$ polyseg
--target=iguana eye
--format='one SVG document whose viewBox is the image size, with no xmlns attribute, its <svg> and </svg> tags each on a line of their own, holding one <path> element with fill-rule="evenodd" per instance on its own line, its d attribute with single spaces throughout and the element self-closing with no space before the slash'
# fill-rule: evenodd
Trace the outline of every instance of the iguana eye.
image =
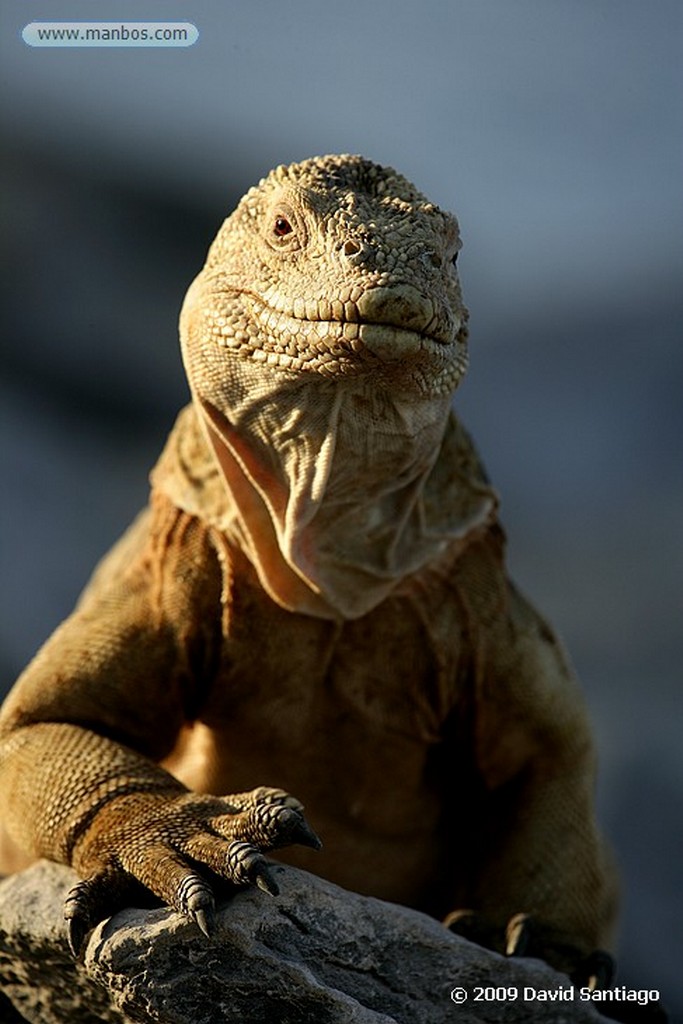
<svg viewBox="0 0 683 1024">
<path fill-rule="evenodd" d="M 265 215 L 263 225 L 264 239 L 275 251 L 288 254 L 298 252 L 306 243 L 307 234 L 305 218 L 297 205 L 278 195 Z"/>
<path fill-rule="evenodd" d="M 293 229 L 289 221 L 285 217 L 279 216 L 275 218 L 274 227 L 274 234 L 278 237 L 283 237 L 291 233 Z"/>
</svg>

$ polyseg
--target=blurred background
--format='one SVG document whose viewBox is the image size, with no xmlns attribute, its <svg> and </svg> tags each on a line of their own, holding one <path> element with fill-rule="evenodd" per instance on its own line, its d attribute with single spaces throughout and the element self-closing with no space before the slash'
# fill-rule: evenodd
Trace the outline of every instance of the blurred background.
<svg viewBox="0 0 683 1024">
<path fill-rule="evenodd" d="M 334 6 L 306 0 L 228 4 L 220 0 L 124 0 L 96 6 L 100 19 L 192 20 L 200 32 L 198 44 L 184 49 L 33 49 L 22 43 L 21 30 L 28 21 L 92 19 L 90 2 L 4 2 L 2 9 L 2 186 L 6 268 L 3 282 L 2 443 L 0 665 L 4 689 L 72 606 L 93 565 L 147 498 L 147 474 L 187 393 L 177 346 L 177 310 L 220 222 L 245 190 L 276 164 L 327 152 L 356 152 L 395 166 L 437 203 L 458 213 L 466 245 L 459 266 L 471 315 L 471 370 L 455 400 L 503 497 L 513 575 L 555 625 L 570 649 L 592 711 L 600 752 L 599 806 L 602 821 L 618 853 L 624 883 L 619 982 L 656 989 L 683 1020 L 683 774 L 681 665 L 683 649 L 683 167 L 683 8 L 678 0 L 449 0 L 349 0 Z"/>
</svg>

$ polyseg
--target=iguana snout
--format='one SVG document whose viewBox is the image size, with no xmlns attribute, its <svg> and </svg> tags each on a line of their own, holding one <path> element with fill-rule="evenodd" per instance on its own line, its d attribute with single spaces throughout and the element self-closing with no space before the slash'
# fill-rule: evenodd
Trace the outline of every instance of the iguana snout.
<svg viewBox="0 0 683 1024">
<path fill-rule="evenodd" d="M 431 299 L 409 284 L 401 284 L 391 287 L 377 287 L 368 289 L 362 293 L 356 305 L 361 322 L 387 324 L 425 333 L 435 318 L 435 308 Z M 444 341 L 450 340 L 443 337 Z"/>
<path fill-rule="evenodd" d="M 459 338 L 459 333 L 465 321 L 465 316 L 458 316 L 446 302 L 434 300 L 410 284 L 400 283 L 392 286 L 369 288 L 362 293 L 357 303 L 358 317 L 362 326 L 359 333 L 360 340 L 369 351 L 385 360 L 398 359 L 417 352 L 430 342 L 446 346 Z"/>
</svg>

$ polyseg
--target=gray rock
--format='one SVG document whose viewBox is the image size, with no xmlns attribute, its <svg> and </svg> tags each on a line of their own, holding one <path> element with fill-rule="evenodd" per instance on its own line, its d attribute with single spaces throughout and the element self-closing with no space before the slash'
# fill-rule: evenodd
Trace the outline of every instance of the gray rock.
<svg viewBox="0 0 683 1024">
<path fill-rule="evenodd" d="M 408 909 L 354 894 L 293 868 L 274 867 L 282 893 L 275 900 L 257 890 L 240 892 L 220 907 L 214 937 L 207 941 L 197 928 L 169 910 L 128 909 L 97 926 L 79 963 L 70 958 L 63 929 L 61 903 L 75 876 L 65 868 L 43 863 L 0 883 L 0 979 L 3 991 L 26 1021 L 44 1024 L 134 1024 L 417 1024 L 488 1024 L 596 1022 L 600 1019 L 590 1006 L 577 999 L 551 1002 L 524 999 L 524 987 L 553 993 L 570 990 L 567 980 L 537 961 L 508 960 L 448 933 L 438 922 Z M 517 998 L 497 998 L 494 989 L 517 989 Z M 463 990 L 468 998 L 456 1008 L 451 991 Z M 494 998 L 476 1000 L 477 989 Z M 0 1022 L 11 1021 L 0 1005 Z"/>
<path fill-rule="evenodd" d="M 0 1024 L 23 1020 L 45 1024 L 68 1022 L 91 1024 L 102 1021 L 108 1024 L 127 1024 L 126 1019 L 114 1009 L 109 994 L 96 982 L 91 979 L 83 965 L 74 961 L 67 944 L 61 905 L 66 892 L 75 879 L 74 874 L 66 868 L 44 862 L 0 882 L 0 991 L 14 1006 L 21 1016 L 12 1017 L 5 1001 L 0 1001 Z"/>
</svg>

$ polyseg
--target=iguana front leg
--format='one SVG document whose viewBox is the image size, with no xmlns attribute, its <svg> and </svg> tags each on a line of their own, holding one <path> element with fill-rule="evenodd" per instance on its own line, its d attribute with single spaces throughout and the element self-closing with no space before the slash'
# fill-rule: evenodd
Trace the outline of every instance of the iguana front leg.
<svg viewBox="0 0 683 1024">
<path fill-rule="evenodd" d="M 203 526 L 164 503 L 139 529 L 133 552 L 127 544 L 125 566 L 110 561 L 73 615 L 55 633 L 23 675 L 4 706 L 0 723 L 0 814 L 14 841 L 32 856 L 42 856 L 73 866 L 83 879 L 66 899 L 71 945 L 77 950 L 90 926 L 124 904 L 133 883 L 138 883 L 209 931 L 213 906 L 212 875 L 238 885 L 257 884 L 271 893 L 276 890 L 262 853 L 294 842 L 317 848 L 319 841 L 303 818 L 301 803 L 281 790 L 264 788 L 231 796 L 210 796 L 191 792 L 157 763 L 169 754 L 196 698 L 194 691 L 210 663 L 216 618 L 220 616 L 220 575 Z"/>
<path fill-rule="evenodd" d="M 262 853 L 294 842 L 317 848 L 320 842 L 304 820 L 301 803 L 281 790 L 262 787 L 247 793 L 218 797 L 191 793 L 164 770 L 118 744 L 79 727 L 62 724 L 41 724 L 18 730 L 5 745 L 5 758 L 12 776 L 10 820 L 24 815 L 24 842 L 33 844 L 33 853 L 70 864 L 83 878 L 67 896 L 65 911 L 72 949 L 77 952 L 89 928 L 124 904 L 134 881 L 142 884 L 163 901 L 190 918 L 208 935 L 213 915 L 214 898 L 210 882 L 212 874 L 240 886 L 254 884 L 274 895 L 278 891 Z M 55 781 L 59 775 L 65 780 L 60 793 Z M 35 755 L 41 756 L 41 767 L 36 768 Z"/>
</svg>

